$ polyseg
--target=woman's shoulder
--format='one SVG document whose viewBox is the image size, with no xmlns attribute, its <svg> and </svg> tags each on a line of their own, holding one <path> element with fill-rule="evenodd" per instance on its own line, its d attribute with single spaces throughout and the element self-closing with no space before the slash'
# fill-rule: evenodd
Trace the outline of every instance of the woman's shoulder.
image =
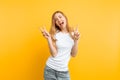
<svg viewBox="0 0 120 80">
<path fill-rule="evenodd" d="M 56 37 L 60 32 L 61 31 L 56 31 L 56 34 L 55 32 L 54 37 Z"/>
</svg>

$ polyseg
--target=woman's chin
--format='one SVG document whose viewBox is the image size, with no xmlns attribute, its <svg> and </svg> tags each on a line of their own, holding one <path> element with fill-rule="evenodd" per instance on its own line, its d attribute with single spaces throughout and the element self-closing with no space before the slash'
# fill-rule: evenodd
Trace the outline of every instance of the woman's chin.
<svg viewBox="0 0 120 80">
<path fill-rule="evenodd" d="M 66 25 L 61 26 L 64 28 L 66 28 Z"/>
</svg>

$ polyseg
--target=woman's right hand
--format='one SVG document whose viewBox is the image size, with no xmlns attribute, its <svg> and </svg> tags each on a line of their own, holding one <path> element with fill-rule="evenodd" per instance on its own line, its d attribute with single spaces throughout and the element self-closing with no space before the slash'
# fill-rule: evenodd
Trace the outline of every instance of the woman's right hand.
<svg viewBox="0 0 120 80">
<path fill-rule="evenodd" d="M 44 27 L 40 28 L 40 30 L 43 36 L 47 39 L 51 39 L 51 35 L 49 33 L 46 29 L 47 28 Z"/>
<path fill-rule="evenodd" d="M 57 55 L 57 50 L 55 46 L 54 46 L 52 41 L 51 36 L 48 31 L 44 28 L 40 28 L 41 31 L 43 35 L 48 41 L 48 43 L 50 50 L 51 55 L 54 57 Z"/>
</svg>

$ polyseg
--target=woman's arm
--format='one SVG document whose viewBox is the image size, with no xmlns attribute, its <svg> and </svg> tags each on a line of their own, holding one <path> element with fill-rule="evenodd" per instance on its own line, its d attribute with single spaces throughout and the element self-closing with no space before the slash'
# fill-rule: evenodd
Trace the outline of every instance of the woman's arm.
<svg viewBox="0 0 120 80">
<path fill-rule="evenodd" d="M 78 48 L 78 44 L 79 42 L 80 41 L 76 40 L 74 41 L 74 45 L 71 52 L 71 56 L 74 57 L 77 55 Z"/>
<path fill-rule="evenodd" d="M 79 40 L 80 34 L 78 31 L 78 29 L 77 27 L 75 31 L 74 29 L 73 36 L 74 40 L 74 44 L 71 51 L 71 56 L 74 57 L 77 55 L 78 47 Z"/>
<path fill-rule="evenodd" d="M 51 57 L 55 57 L 57 54 L 57 50 L 55 46 L 52 41 L 51 37 L 49 38 L 48 39 L 48 43 L 51 55 L 53 56 Z"/>
<path fill-rule="evenodd" d="M 41 28 L 41 31 L 44 37 L 47 39 L 49 48 L 50 50 L 50 52 L 53 58 L 54 57 L 57 55 L 57 50 L 55 46 L 55 44 L 53 44 L 53 42 L 51 38 L 51 36 L 45 28 Z"/>
</svg>

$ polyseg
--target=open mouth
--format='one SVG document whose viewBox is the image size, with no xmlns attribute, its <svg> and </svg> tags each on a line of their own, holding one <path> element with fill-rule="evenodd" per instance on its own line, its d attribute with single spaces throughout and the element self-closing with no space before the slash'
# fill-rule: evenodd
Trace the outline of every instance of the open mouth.
<svg viewBox="0 0 120 80">
<path fill-rule="evenodd" d="M 62 22 L 61 21 L 60 26 L 64 24 L 64 22 Z"/>
</svg>

